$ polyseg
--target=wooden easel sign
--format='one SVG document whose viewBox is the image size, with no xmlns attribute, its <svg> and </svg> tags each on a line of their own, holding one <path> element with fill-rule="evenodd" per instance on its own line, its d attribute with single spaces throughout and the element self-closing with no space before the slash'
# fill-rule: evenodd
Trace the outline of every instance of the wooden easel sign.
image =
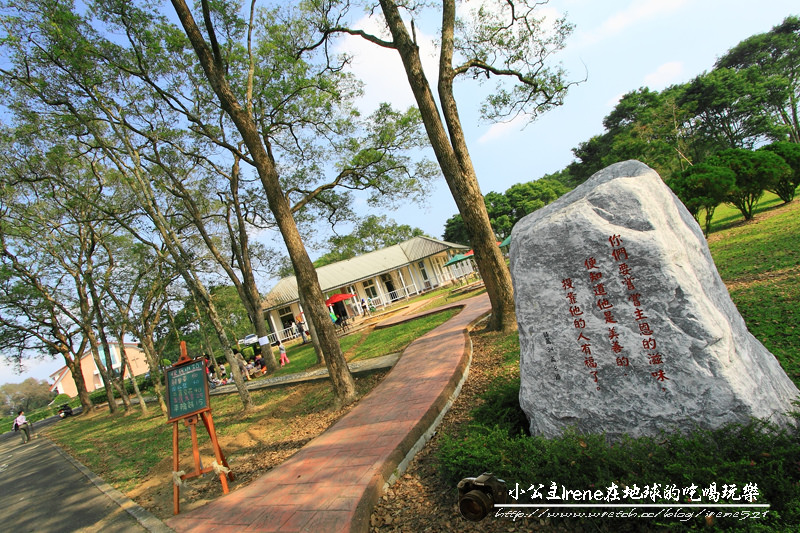
<svg viewBox="0 0 800 533">
<path fill-rule="evenodd" d="M 174 514 L 179 514 L 179 489 L 185 479 L 196 477 L 212 471 L 219 475 L 224 494 L 228 493 L 228 480 L 234 481 L 234 475 L 230 470 L 219 445 L 214 428 L 209 399 L 209 390 L 204 358 L 195 360 L 188 357 L 184 340 L 181 344 L 181 357 L 174 365 L 166 370 L 168 419 L 167 423 L 173 423 L 173 492 Z M 194 463 L 194 472 L 179 471 L 180 464 L 179 455 L 179 424 L 181 420 L 190 430 Z M 210 467 L 203 468 L 200 459 L 196 425 L 199 417 L 202 421 L 210 437 L 215 455 L 215 460 Z"/>
</svg>

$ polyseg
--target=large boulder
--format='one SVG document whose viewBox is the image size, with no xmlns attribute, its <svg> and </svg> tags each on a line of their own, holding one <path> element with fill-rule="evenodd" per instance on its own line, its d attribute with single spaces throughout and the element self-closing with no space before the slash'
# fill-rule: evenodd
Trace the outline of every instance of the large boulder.
<svg viewBox="0 0 800 533">
<path fill-rule="evenodd" d="M 521 380 L 520 403 L 529 420 L 532 434 L 554 437 L 573 425 L 581 432 L 606 433 L 611 440 L 623 434 L 638 436 L 697 428 L 715 428 L 730 422 L 746 422 L 750 417 L 769 418 L 783 424 L 799 392 L 772 354 L 748 331 L 716 269 L 700 227 L 654 170 L 636 160 L 609 166 L 554 203 L 523 218 L 512 230 L 511 263 L 521 347 Z"/>
</svg>

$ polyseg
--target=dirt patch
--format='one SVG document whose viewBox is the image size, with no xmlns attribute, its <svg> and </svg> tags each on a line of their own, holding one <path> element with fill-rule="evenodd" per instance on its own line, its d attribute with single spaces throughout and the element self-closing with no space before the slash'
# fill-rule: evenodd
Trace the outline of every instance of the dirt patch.
<svg viewBox="0 0 800 533">
<path fill-rule="evenodd" d="M 727 289 L 733 291 L 748 287 L 754 284 L 762 284 L 766 282 L 777 283 L 777 284 L 784 283 L 793 282 L 800 272 L 800 266 L 797 266 L 781 270 L 769 272 L 764 272 L 740 277 L 737 279 L 726 283 Z"/>
</svg>

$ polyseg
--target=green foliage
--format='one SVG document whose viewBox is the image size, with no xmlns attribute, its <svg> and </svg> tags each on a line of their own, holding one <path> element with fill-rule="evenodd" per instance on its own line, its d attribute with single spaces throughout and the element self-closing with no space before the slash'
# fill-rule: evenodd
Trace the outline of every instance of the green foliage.
<svg viewBox="0 0 800 533">
<path fill-rule="evenodd" d="M 449 242 L 460 244 L 467 246 L 470 246 L 470 237 L 466 226 L 460 214 L 455 214 L 446 220 L 442 239 Z"/>
<path fill-rule="evenodd" d="M 489 192 L 484 196 L 484 200 L 492 227 L 497 238 L 502 240 L 509 236 L 514 225 L 526 215 L 547 205 L 569 191 L 569 187 L 558 179 L 545 177 L 538 180 L 513 185 L 503 193 Z M 469 245 L 469 234 L 460 215 L 456 214 L 446 221 L 443 239 L 452 242 Z"/>
<path fill-rule="evenodd" d="M 490 385 L 488 389 L 481 397 L 482 401 L 471 413 L 472 418 L 478 426 L 490 428 L 496 426 L 504 428 L 508 431 L 509 436 L 514 436 L 522 434 L 529 434 L 529 425 L 524 412 L 520 409 L 519 398 L 520 385 L 518 376 L 512 377 L 501 377 L 494 380 Z"/>
<path fill-rule="evenodd" d="M 351 258 L 366 253 L 398 244 L 417 236 L 423 236 L 424 232 L 420 229 L 404 224 L 398 224 L 384 215 L 380 216 L 370 215 L 362 220 L 349 235 L 336 235 L 330 238 L 327 247 L 331 250 L 313 263 L 317 267 Z"/>
<path fill-rule="evenodd" d="M 714 212 L 719 204 L 724 202 L 735 182 L 736 176 L 730 168 L 715 166 L 706 163 L 702 163 L 691 167 L 679 175 L 667 181 L 668 185 L 684 204 L 695 219 L 699 221 L 699 214 L 702 209 L 705 213 L 704 231 L 707 236 L 710 231 Z"/>
<path fill-rule="evenodd" d="M 699 75 L 689 83 L 678 105 L 690 112 L 696 119 L 696 134 L 715 151 L 733 148 L 752 149 L 756 143 L 764 138 L 774 138 L 779 135 L 770 115 L 762 112 L 774 90 L 772 85 L 776 80 L 762 77 L 757 70 L 737 70 L 718 67 L 710 72 Z"/>
<path fill-rule="evenodd" d="M 70 402 L 71 399 L 69 395 L 65 394 L 61 393 L 63 394 L 59 394 L 52 400 L 52 404 L 56 406 L 59 406 L 66 403 Z"/>
<path fill-rule="evenodd" d="M 800 62 L 800 19 L 796 16 L 788 16 L 784 21 L 765 33 L 754 35 L 742 41 L 717 60 L 716 67 L 740 70 L 751 70 L 757 72 L 759 78 L 772 81 L 772 92 L 764 110 L 773 117 L 773 122 L 780 127 L 780 131 L 794 143 L 800 142 L 800 125 L 797 121 L 800 89 L 800 73 L 796 67 Z"/>
<path fill-rule="evenodd" d="M 175 312 L 175 322 L 180 334 L 180 339 L 176 338 L 171 327 L 168 331 L 168 335 L 162 352 L 177 360 L 180 349 L 180 341 L 185 341 L 190 356 L 198 356 L 207 352 L 206 339 L 211 345 L 211 350 L 215 352 L 221 352 L 221 346 L 213 326 L 204 314 L 198 316 L 197 309 L 203 306 L 195 306 L 195 301 L 192 296 L 188 296 L 181 302 L 182 307 Z M 224 318 L 226 330 L 236 339 L 241 338 L 251 332 L 253 327 L 243 303 L 235 287 L 231 285 L 212 286 L 209 291 L 219 316 Z"/>
<path fill-rule="evenodd" d="M 615 484 L 622 495 L 624 487 L 660 485 L 661 503 L 677 503 L 662 496 L 672 484 L 681 489 L 696 484 L 698 492 L 714 483 L 719 491 L 726 484 L 735 484 L 740 492 L 746 484 L 756 484 L 759 492 L 757 502 L 770 504 L 772 517 L 765 520 L 773 527 L 787 527 L 800 521 L 800 469 L 796 468 L 800 451 L 800 432 L 797 428 L 781 429 L 767 422 L 755 420 L 745 425 L 733 424 L 714 431 L 699 429 L 687 435 L 664 435 L 657 439 L 646 437 L 635 439 L 630 438 L 611 444 L 601 435 L 582 435 L 568 429 L 561 437 L 551 439 L 527 436 L 520 427 L 519 416 L 514 416 L 512 400 L 520 387 L 504 380 L 493 386 L 484 396 L 485 403 L 474 411 L 474 420 L 467 430 L 455 435 L 443 434 L 437 456 L 439 471 L 447 483 L 455 485 L 460 479 L 489 471 L 505 481 L 511 490 L 516 486 L 526 489 L 533 484 L 543 484 L 545 493 L 553 482 L 571 489 L 606 491 Z M 655 523 L 641 523 L 637 531 L 650 531 L 655 524 L 664 527 L 685 527 L 683 522 L 662 519 Z M 740 520 L 720 519 L 717 524 L 724 529 L 747 528 Z M 609 531 L 620 525 L 608 518 Z M 520 496 L 519 503 L 529 503 L 525 496 Z"/>
<path fill-rule="evenodd" d="M 753 215 L 753 210 L 765 190 L 771 189 L 784 177 L 791 174 L 791 169 L 782 158 L 773 153 L 766 151 L 752 151 L 741 149 L 729 149 L 717 153 L 707 161 L 712 165 L 726 167 L 732 170 L 736 176 L 734 185 L 729 191 L 727 200 L 738 208 L 746 220 L 750 220 Z"/>
<path fill-rule="evenodd" d="M 775 142 L 760 149 L 774 153 L 782 158 L 787 165 L 791 168 L 792 173 L 785 173 L 780 177 L 771 190 L 785 202 L 788 203 L 794 198 L 796 188 L 800 185 L 800 145 L 788 142 Z"/>
<path fill-rule="evenodd" d="M 92 404 L 97 405 L 105 403 L 108 401 L 105 388 L 101 388 L 89 393 L 89 397 Z"/>
<path fill-rule="evenodd" d="M 241 351 L 241 353 L 243 357 L 246 361 L 251 361 L 254 359 L 255 353 L 254 348 L 251 346 L 245 346 Z"/>
</svg>

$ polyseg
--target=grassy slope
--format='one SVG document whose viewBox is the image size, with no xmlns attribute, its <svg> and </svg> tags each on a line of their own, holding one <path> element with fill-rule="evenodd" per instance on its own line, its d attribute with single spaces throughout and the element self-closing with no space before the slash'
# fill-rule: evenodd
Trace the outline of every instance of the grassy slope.
<svg viewBox="0 0 800 533">
<path fill-rule="evenodd" d="M 788 204 L 780 204 L 757 215 L 753 221 L 733 225 L 710 236 L 709 246 L 717 268 L 751 333 L 757 338 L 778 358 L 787 374 L 800 386 L 800 313 L 797 308 L 800 298 L 800 198 Z"/>
</svg>

